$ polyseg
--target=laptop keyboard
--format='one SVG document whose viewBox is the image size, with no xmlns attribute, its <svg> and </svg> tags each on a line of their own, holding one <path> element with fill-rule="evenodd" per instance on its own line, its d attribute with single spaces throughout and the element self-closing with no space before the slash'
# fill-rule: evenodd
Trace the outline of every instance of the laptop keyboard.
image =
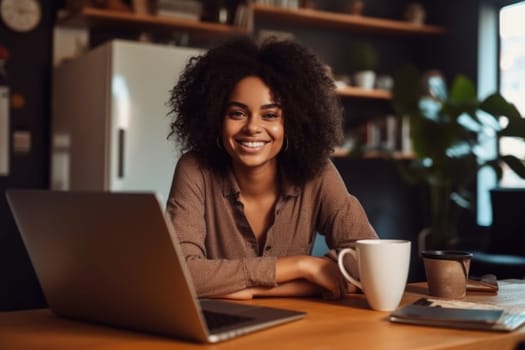
<svg viewBox="0 0 525 350">
<path fill-rule="evenodd" d="M 225 327 L 252 320 L 254 318 L 228 314 L 221 313 L 205 310 L 203 310 L 203 314 L 209 330 L 219 329 Z"/>
</svg>

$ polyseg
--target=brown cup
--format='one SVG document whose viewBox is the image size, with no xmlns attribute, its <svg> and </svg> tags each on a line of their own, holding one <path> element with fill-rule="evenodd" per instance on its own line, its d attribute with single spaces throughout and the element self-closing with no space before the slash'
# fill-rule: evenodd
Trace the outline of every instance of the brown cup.
<svg viewBox="0 0 525 350">
<path fill-rule="evenodd" d="M 423 251 L 421 254 L 423 258 L 429 293 L 432 296 L 449 299 L 457 299 L 465 296 L 471 258 L 473 254 L 461 251 L 439 250 L 433 250 L 431 251 Z"/>
</svg>

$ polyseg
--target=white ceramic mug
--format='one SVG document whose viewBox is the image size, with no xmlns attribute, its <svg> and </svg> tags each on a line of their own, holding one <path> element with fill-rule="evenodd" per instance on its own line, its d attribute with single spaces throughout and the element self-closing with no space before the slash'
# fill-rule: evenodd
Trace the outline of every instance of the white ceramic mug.
<svg viewBox="0 0 525 350">
<path fill-rule="evenodd" d="M 391 311 L 397 308 L 401 300 L 406 286 L 409 269 L 411 242 L 407 240 L 402 240 L 379 239 L 375 240 L 358 240 L 355 244 L 355 248 L 346 248 L 340 251 L 338 258 L 339 269 L 347 281 L 355 285 L 363 291 L 369 304 L 372 309 L 380 311 Z M 355 256 L 358 266 L 360 277 L 360 281 L 357 280 L 348 273 L 343 264 L 344 256 L 349 253 Z"/>
</svg>

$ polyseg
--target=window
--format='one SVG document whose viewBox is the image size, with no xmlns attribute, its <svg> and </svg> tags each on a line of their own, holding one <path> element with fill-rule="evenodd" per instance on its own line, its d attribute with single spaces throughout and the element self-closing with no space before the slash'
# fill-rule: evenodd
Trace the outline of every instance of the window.
<svg viewBox="0 0 525 350">
<path fill-rule="evenodd" d="M 521 114 L 525 116 L 525 90 L 525 31 L 520 32 L 520 23 L 525 17 L 525 0 L 486 0 L 480 2 L 480 13 L 478 48 L 478 92 L 481 99 L 498 90 L 508 100 L 514 103 L 520 110 Z M 525 180 L 521 179 L 509 169 L 504 169 L 503 180 L 499 184 L 495 174 L 491 169 L 483 168 L 478 175 L 478 187 L 477 220 L 479 225 L 488 226 L 492 224 L 492 212 L 490 194 L 490 190 L 497 186 L 508 187 L 525 187 Z M 492 159 L 498 151 L 504 154 L 512 154 L 525 158 L 525 142 L 509 138 L 502 139 L 498 146 L 495 137 L 487 137 L 480 141 L 487 157 L 479 161 Z"/>
<path fill-rule="evenodd" d="M 499 29 L 500 51 L 499 63 L 500 85 L 500 92 L 506 99 L 515 104 L 522 115 L 525 115 L 525 32 L 522 28 L 522 23 L 525 16 L 525 1 L 521 1 L 511 5 L 502 7 L 499 14 Z M 499 145 L 501 154 L 512 154 L 522 159 L 525 159 L 525 143 L 523 140 L 507 137 L 501 139 Z M 520 178 L 509 169 L 504 169 L 504 174 L 499 186 L 506 187 L 525 187 L 525 180 Z"/>
</svg>

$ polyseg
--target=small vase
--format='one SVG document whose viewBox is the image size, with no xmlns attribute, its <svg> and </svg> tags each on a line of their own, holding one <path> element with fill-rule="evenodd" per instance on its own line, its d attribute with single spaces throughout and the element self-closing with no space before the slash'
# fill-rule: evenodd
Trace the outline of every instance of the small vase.
<svg viewBox="0 0 525 350">
<path fill-rule="evenodd" d="M 355 85 L 364 89 L 370 90 L 374 88 L 376 75 L 375 72 L 370 70 L 365 70 L 367 71 L 360 71 L 355 73 L 354 76 L 354 81 Z"/>
<path fill-rule="evenodd" d="M 425 22 L 426 16 L 426 12 L 424 8 L 420 3 L 415 2 L 413 3 L 409 3 L 405 9 L 404 15 L 404 19 L 409 22 L 418 25 L 423 25 Z"/>
</svg>

